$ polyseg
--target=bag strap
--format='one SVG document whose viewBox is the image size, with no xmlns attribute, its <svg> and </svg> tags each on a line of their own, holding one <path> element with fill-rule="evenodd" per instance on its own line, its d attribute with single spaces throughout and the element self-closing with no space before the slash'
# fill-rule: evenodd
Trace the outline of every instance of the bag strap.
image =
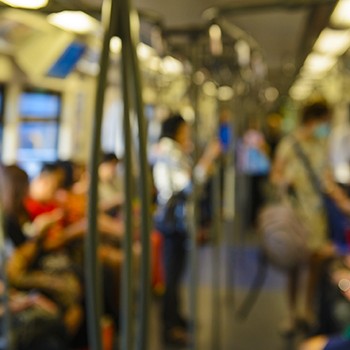
<svg viewBox="0 0 350 350">
<path fill-rule="evenodd" d="M 319 195 L 323 196 L 323 192 L 321 183 L 314 170 L 311 165 L 309 158 L 306 155 L 301 146 L 298 142 L 296 138 L 292 135 L 293 143 L 293 147 L 296 154 L 302 162 L 309 177 L 311 183 L 314 189 Z"/>
</svg>

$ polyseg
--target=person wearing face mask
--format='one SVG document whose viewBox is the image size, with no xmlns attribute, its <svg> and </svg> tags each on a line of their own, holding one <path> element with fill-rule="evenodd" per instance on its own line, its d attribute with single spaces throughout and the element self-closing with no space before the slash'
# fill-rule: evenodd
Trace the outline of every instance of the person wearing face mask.
<svg viewBox="0 0 350 350">
<path fill-rule="evenodd" d="M 307 237 L 307 244 L 310 255 L 307 265 L 308 275 L 304 293 L 300 288 L 301 267 L 288 272 L 288 283 L 287 292 L 289 315 L 287 322 L 281 327 L 283 332 L 287 334 L 294 332 L 303 319 L 303 324 L 314 325 L 315 321 L 315 293 L 322 264 L 326 258 L 334 254 L 334 248 L 328 238 L 328 227 L 322 194 L 322 189 L 317 189 L 315 178 L 320 186 L 328 165 L 328 148 L 327 139 L 330 132 L 330 124 L 331 110 L 325 102 L 315 102 L 305 106 L 302 111 L 300 124 L 295 131 L 283 138 L 278 146 L 272 168 L 271 175 L 271 182 L 284 193 L 288 193 L 288 199 L 292 198 L 291 202 L 309 233 Z M 304 294 L 305 303 L 304 314 L 301 318 L 297 314 L 298 294 Z M 310 175 L 311 171 L 315 176 Z"/>
</svg>

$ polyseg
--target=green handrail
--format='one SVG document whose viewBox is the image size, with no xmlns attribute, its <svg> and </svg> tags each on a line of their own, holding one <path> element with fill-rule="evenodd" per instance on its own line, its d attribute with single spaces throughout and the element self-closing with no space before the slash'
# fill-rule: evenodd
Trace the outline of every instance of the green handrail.
<svg viewBox="0 0 350 350">
<path fill-rule="evenodd" d="M 141 242 L 142 246 L 141 269 L 140 297 L 139 304 L 138 325 L 135 344 L 136 349 L 148 349 L 150 293 L 151 292 L 150 275 L 150 232 L 151 226 L 150 203 L 150 187 L 149 170 L 147 156 L 147 136 L 142 97 L 142 91 L 141 80 L 136 47 L 137 42 L 136 37 L 133 33 L 133 27 L 137 26 L 137 22 L 133 22 L 136 18 L 129 0 L 120 1 L 120 35 L 122 42 L 123 89 L 124 93 L 125 136 L 125 144 L 131 146 L 130 107 L 129 103 L 131 99 L 136 112 L 138 124 L 138 148 L 140 168 L 139 184 L 141 201 Z M 129 288 L 124 281 L 123 316 L 127 318 L 122 335 L 122 349 L 132 349 L 132 306 L 130 297 L 132 292 L 131 288 L 132 278 L 132 260 L 128 260 L 132 258 L 132 235 L 128 234 L 126 240 L 127 255 L 131 255 L 127 258 L 128 264 L 125 268 L 124 276 L 128 280 Z M 127 226 L 131 225 L 132 202 L 127 205 L 126 211 L 127 219 Z M 131 159 L 131 147 L 126 150 L 126 159 Z M 129 163 L 130 168 L 125 177 L 131 179 L 131 163 Z M 130 189 L 125 198 L 133 196 Z M 132 184 L 127 183 L 127 188 Z M 128 106 L 125 105 L 126 101 Z"/>
<path fill-rule="evenodd" d="M 221 274 L 220 263 L 220 245 L 222 228 L 221 219 L 221 184 L 222 186 L 221 175 L 219 166 L 220 162 L 217 162 L 213 176 L 212 197 L 213 201 L 212 228 L 212 301 L 211 310 L 212 314 L 211 327 L 211 334 L 212 348 L 219 350 L 221 349 L 221 339 L 220 335 L 221 323 L 220 285 L 221 287 L 220 278 Z"/>
<path fill-rule="evenodd" d="M 139 185 L 141 196 L 141 242 L 142 246 L 141 269 L 141 282 L 140 289 L 139 312 L 138 318 L 139 324 L 137 331 L 136 344 L 136 349 L 142 350 L 148 348 L 149 325 L 149 313 L 151 288 L 150 279 L 150 232 L 151 228 L 150 201 L 150 178 L 147 154 L 147 134 L 142 96 L 142 89 L 140 73 L 137 54 L 136 39 L 132 32 L 132 25 L 137 26 L 137 23 L 131 21 L 136 20 L 135 13 L 131 8 L 130 1 L 124 0 L 123 5 L 124 20 L 122 28 L 125 38 L 128 43 L 127 47 L 125 48 L 128 53 L 130 67 L 130 71 L 132 75 L 134 104 L 136 112 L 138 124 L 138 136 L 139 140 L 138 147 L 140 167 Z"/>
<path fill-rule="evenodd" d="M 122 349 L 132 349 L 133 345 L 133 333 L 132 297 L 133 269 L 132 246 L 133 242 L 132 207 L 133 190 L 132 175 L 132 141 L 131 134 L 130 111 L 130 67 L 128 64 L 130 58 L 128 50 L 130 43 L 124 39 L 124 35 L 121 35 L 122 43 L 122 81 L 123 89 L 124 111 L 124 125 L 125 161 L 125 203 L 124 207 L 125 223 L 124 250 L 124 256 L 122 280 L 122 315 L 121 319 L 122 333 L 121 344 L 122 342 Z M 121 9 L 120 13 L 121 24 L 124 22 Z"/>
<path fill-rule="evenodd" d="M 95 112 L 92 133 L 89 168 L 91 177 L 90 182 L 88 202 L 88 229 L 85 241 L 85 265 L 87 312 L 88 333 L 90 346 L 92 350 L 102 350 L 100 321 L 101 319 L 101 276 L 99 263 L 97 257 L 97 248 L 99 244 L 99 240 L 97 226 L 97 215 L 98 209 L 97 205 L 98 199 L 98 173 L 97 169 L 99 161 L 99 156 L 101 140 L 101 129 L 107 73 L 109 64 L 110 41 L 116 21 L 115 1 L 111 0 L 105 0 L 103 4 L 102 21 L 104 28 L 104 33 L 102 50 L 100 60 L 100 72 L 97 85 L 96 94 Z"/>
</svg>

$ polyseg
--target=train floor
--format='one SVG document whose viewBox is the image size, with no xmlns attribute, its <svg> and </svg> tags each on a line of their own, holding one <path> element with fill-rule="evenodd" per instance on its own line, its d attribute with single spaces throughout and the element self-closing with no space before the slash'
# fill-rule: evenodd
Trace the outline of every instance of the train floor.
<svg viewBox="0 0 350 350">
<path fill-rule="evenodd" d="M 253 233 L 248 237 L 229 240 L 220 249 L 220 272 L 219 278 L 221 282 L 213 288 L 213 275 L 212 263 L 213 249 L 209 244 L 199 249 L 199 262 L 198 315 L 197 350 L 295 350 L 301 337 L 289 338 L 282 337 L 279 330 L 282 321 L 286 318 L 285 277 L 281 272 L 269 266 L 267 270 L 267 274 L 261 290 L 248 314 L 244 319 L 237 316 L 238 311 L 251 286 L 259 265 L 259 250 Z M 152 306 L 150 349 L 155 350 L 167 350 L 168 348 L 162 344 L 160 337 L 159 312 L 159 301 L 154 300 Z M 188 300 L 188 278 L 183 283 L 183 297 L 185 305 Z"/>
</svg>

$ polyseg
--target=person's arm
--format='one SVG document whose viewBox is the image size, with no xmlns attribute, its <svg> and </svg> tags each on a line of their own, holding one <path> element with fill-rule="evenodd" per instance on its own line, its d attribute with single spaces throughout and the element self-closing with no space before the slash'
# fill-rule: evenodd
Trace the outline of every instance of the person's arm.
<svg viewBox="0 0 350 350">
<path fill-rule="evenodd" d="M 286 175 L 287 171 L 287 167 L 290 162 L 290 153 L 291 145 L 287 140 L 283 140 L 278 146 L 276 152 L 275 157 L 272 163 L 270 174 L 270 182 L 277 187 L 281 189 L 287 188 L 290 184 L 290 179 L 288 179 Z"/>
<path fill-rule="evenodd" d="M 124 231 L 124 224 L 123 220 L 114 218 L 102 213 L 101 212 L 98 216 L 98 229 L 101 234 L 104 235 L 119 239 L 123 237 Z"/>
<path fill-rule="evenodd" d="M 299 350 L 324 350 L 324 349 L 327 344 L 329 340 L 329 339 L 327 336 L 323 335 L 319 335 L 306 340 L 302 342 L 298 349 Z"/>
<path fill-rule="evenodd" d="M 270 179 L 271 183 L 277 185 L 281 185 L 283 184 L 285 180 L 285 175 L 284 177 L 285 172 L 286 164 L 284 157 L 277 155 L 272 165 L 270 175 Z"/>
<path fill-rule="evenodd" d="M 56 285 L 54 279 L 52 278 L 44 272 L 40 271 L 33 271 L 29 272 L 29 268 L 34 260 L 37 256 L 39 250 L 37 242 L 33 241 L 29 241 L 20 247 L 15 250 L 12 256 L 8 259 L 7 266 L 7 272 L 9 281 L 12 286 L 19 289 L 23 289 L 27 290 L 31 289 L 54 290 Z"/>
<path fill-rule="evenodd" d="M 122 193 L 118 193 L 111 199 L 106 200 L 106 199 L 100 201 L 99 204 L 99 210 L 105 212 L 116 207 L 119 207 L 123 205 L 124 201 L 124 196 Z"/>
<path fill-rule="evenodd" d="M 47 233 L 45 232 L 53 225 L 62 219 L 64 214 L 62 209 L 58 208 L 50 212 L 41 214 L 36 217 L 32 222 L 28 222 L 24 224 L 24 230 L 25 234 L 29 237 L 33 237 L 40 236 Z"/>
<path fill-rule="evenodd" d="M 219 140 L 215 140 L 211 142 L 210 142 L 205 150 L 203 154 L 197 163 L 194 168 L 194 176 L 199 183 L 204 183 L 208 177 L 214 164 L 216 159 L 219 157 L 222 152 L 222 147 Z"/>
<path fill-rule="evenodd" d="M 87 219 L 85 217 L 63 228 L 61 233 L 53 238 L 45 239 L 43 241 L 43 245 L 46 250 L 54 250 L 63 247 L 73 241 L 79 239 L 83 237 L 87 231 Z"/>
<path fill-rule="evenodd" d="M 350 215 L 350 199 L 346 192 L 337 184 L 329 177 L 328 177 L 326 181 L 324 183 L 325 190 L 327 194 L 336 204 L 345 214 Z"/>
<path fill-rule="evenodd" d="M 82 219 L 68 226 L 63 229 L 61 234 L 56 236 L 54 239 L 44 239 L 43 245 L 46 250 L 55 250 L 63 247 L 73 241 L 83 238 L 87 231 L 88 227 L 87 218 L 82 218 Z M 100 234 L 114 238 L 120 239 L 123 235 L 124 231 L 124 224 L 123 220 L 112 218 L 106 214 L 100 213 L 98 216 L 98 230 Z"/>
</svg>

